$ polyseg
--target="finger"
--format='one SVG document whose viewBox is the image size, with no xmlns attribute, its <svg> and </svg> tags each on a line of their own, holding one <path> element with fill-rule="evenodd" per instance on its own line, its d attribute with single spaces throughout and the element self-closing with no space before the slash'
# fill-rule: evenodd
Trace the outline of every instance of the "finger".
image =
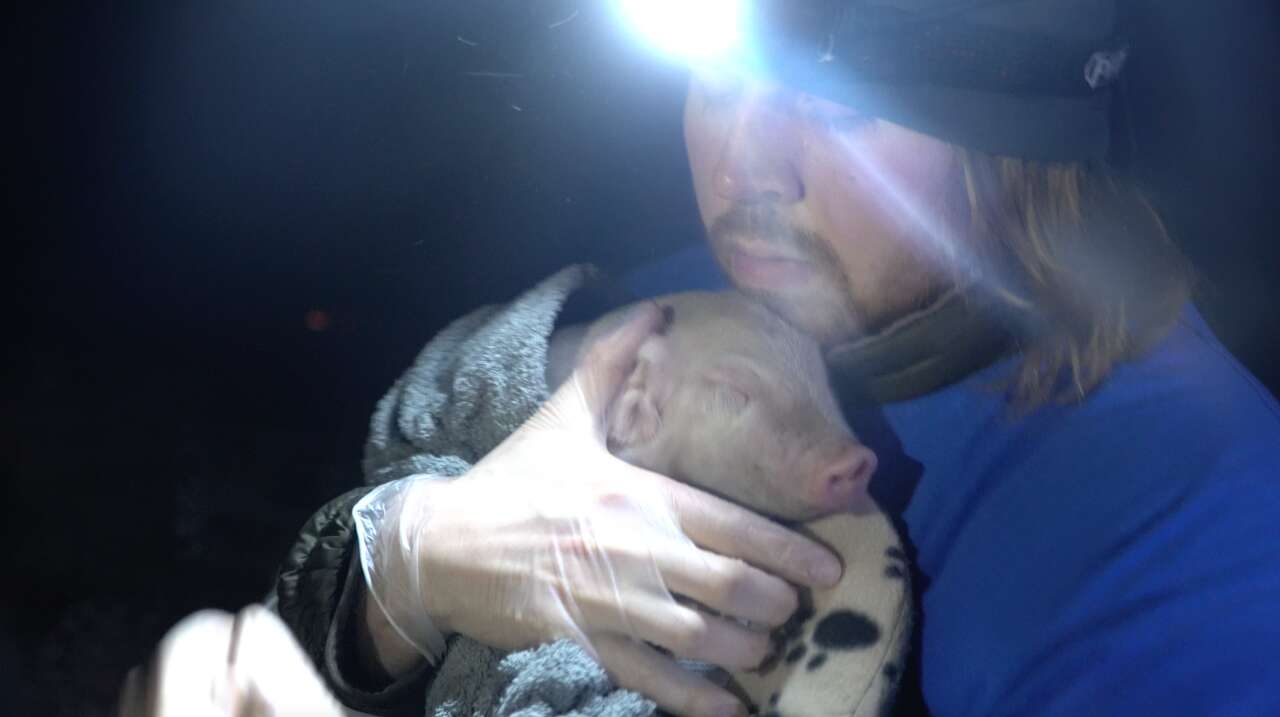
<svg viewBox="0 0 1280 717">
<path fill-rule="evenodd" d="M 231 668 L 251 687 L 240 714 L 246 717 L 261 715 L 310 715 L 316 717 L 339 717 L 343 714 L 337 701 L 328 691 L 312 663 L 290 631 L 277 616 L 259 605 L 251 605 L 240 612 L 236 619 L 238 627 Z"/>
<path fill-rule="evenodd" d="M 680 657 L 707 662 L 732 669 L 751 669 L 757 667 L 769 653 L 771 646 L 768 634 L 749 629 L 736 622 L 677 603 L 670 597 L 644 595 L 631 598 L 624 607 L 610 596 L 579 598 L 578 603 L 594 633 L 601 630 L 624 635 L 658 645 Z"/>
<path fill-rule="evenodd" d="M 706 551 L 689 544 L 672 546 L 671 550 L 655 551 L 662 576 L 671 592 L 686 596 L 727 617 L 745 619 L 757 624 L 775 627 L 784 624 L 798 606 L 798 597 L 795 589 L 785 581 L 737 558 L 729 558 Z"/>
<path fill-rule="evenodd" d="M 815 542 L 748 510 L 698 489 L 658 476 L 669 483 L 669 492 L 676 515 L 685 534 L 698 545 L 725 556 L 739 558 L 789 582 L 820 588 L 833 587 L 839 580 L 843 570 L 839 560 L 832 552 Z"/>
<path fill-rule="evenodd" d="M 665 320 L 665 314 L 655 302 L 646 302 L 634 308 L 618 327 L 611 333 L 595 341 L 589 349 L 581 364 L 575 372 L 577 380 L 568 382 L 566 388 L 578 383 L 591 416 L 597 417 L 602 416 L 633 369 L 640 346 L 648 338 L 660 329 Z"/>
<path fill-rule="evenodd" d="M 142 667 L 136 666 L 128 672 L 118 700 L 117 709 L 117 717 L 149 717 L 148 709 L 147 676 Z"/>
<path fill-rule="evenodd" d="M 229 649 L 232 642 L 233 620 L 231 615 L 222 611 L 205 610 L 184 618 L 165 635 L 157 649 L 154 665 L 155 675 L 154 694 L 150 702 L 153 717 L 176 717 L 190 715 L 205 717 L 216 715 L 235 716 L 237 691 L 231 683 L 227 662 Z"/>
<path fill-rule="evenodd" d="M 593 642 L 602 665 L 617 684 L 653 699 L 662 710 L 686 717 L 728 717 L 747 714 L 744 706 L 729 692 L 682 668 L 671 659 L 644 644 L 620 635 L 600 635 Z"/>
</svg>

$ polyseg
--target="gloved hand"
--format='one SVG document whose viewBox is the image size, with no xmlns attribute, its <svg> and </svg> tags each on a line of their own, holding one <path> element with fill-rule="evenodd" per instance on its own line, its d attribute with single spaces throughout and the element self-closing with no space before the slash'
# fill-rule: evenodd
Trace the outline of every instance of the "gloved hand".
<svg viewBox="0 0 1280 717">
<path fill-rule="evenodd" d="M 656 305 L 645 305 L 611 334 L 593 343 L 570 378 L 530 420 L 459 479 L 412 478 L 387 484 L 367 496 L 356 508 L 362 560 L 370 592 L 396 629 L 425 655 L 437 651 L 440 634 L 457 632 L 498 648 L 519 649 L 560 638 L 571 638 L 590 650 L 618 684 L 653 698 L 662 708 L 685 715 L 719 717 L 744 711 L 730 693 L 684 670 L 651 643 L 675 655 L 740 670 L 757 666 L 770 648 L 766 629 L 782 624 L 797 607 L 797 593 L 786 581 L 827 588 L 841 575 L 837 557 L 812 542 L 742 508 L 681 483 L 627 464 L 607 453 L 603 417 L 631 369 L 640 343 L 662 325 L 663 317 Z M 673 593 L 690 598 L 718 615 L 673 598 Z"/>
</svg>

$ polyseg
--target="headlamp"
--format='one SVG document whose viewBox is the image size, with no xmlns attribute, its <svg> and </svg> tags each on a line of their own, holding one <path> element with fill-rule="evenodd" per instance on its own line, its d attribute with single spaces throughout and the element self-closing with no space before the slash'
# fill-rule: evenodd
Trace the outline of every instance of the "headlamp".
<svg viewBox="0 0 1280 717">
<path fill-rule="evenodd" d="M 1125 44 L 1115 33 L 1115 10 L 1113 2 L 1086 3 L 1088 11 L 1076 0 L 1021 0 L 1017 3 L 968 0 L 884 0 L 865 2 L 818 0 L 613 0 L 616 19 L 647 45 L 677 62 L 741 73 L 858 109 L 861 114 L 880 118 L 973 150 L 1043 161 L 1069 161 L 1106 158 L 1110 137 L 1111 91 L 1126 57 Z"/>
<path fill-rule="evenodd" d="M 743 0 L 617 0 L 616 5 L 622 21 L 643 41 L 663 53 L 679 61 L 697 63 L 713 62 L 727 58 L 740 50 L 743 39 Z"/>
</svg>

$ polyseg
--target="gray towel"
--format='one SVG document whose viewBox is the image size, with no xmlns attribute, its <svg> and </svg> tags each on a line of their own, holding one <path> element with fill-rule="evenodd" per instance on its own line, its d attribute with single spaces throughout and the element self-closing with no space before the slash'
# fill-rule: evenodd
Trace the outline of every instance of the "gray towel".
<svg viewBox="0 0 1280 717">
<path fill-rule="evenodd" d="M 596 271 L 588 265 L 575 265 L 560 271 L 507 305 L 482 307 L 453 323 L 433 338 L 374 410 L 362 468 L 367 485 L 379 484 L 414 474 L 461 475 L 530 417 L 549 396 L 545 378 L 547 345 L 556 317 L 567 296 Z"/>
<path fill-rule="evenodd" d="M 548 339 L 565 298 L 595 271 L 589 266 L 572 266 L 552 276 L 507 305 L 484 307 L 453 323 L 429 342 L 410 368 L 379 403 L 372 418 L 363 466 L 366 483 L 377 484 L 416 474 L 460 476 L 531 416 L 548 397 L 545 374 Z M 462 637 L 453 639 L 428 692 L 427 717 L 550 717 L 555 714 L 588 717 L 647 717 L 655 712 L 655 704 L 633 692 L 616 688 L 592 657 L 573 642 L 561 641 L 507 655 Z"/>
<path fill-rule="evenodd" d="M 455 639 L 428 692 L 426 710 L 427 717 L 550 717 L 554 715 L 570 715 L 574 717 L 647 717 L 656 711 L 654 703 L 633 692 L 614 687 L 603 669 L 578 644 L 563 640 L 522 651 L 506 654 L 465 639 Z"/>
</svg>

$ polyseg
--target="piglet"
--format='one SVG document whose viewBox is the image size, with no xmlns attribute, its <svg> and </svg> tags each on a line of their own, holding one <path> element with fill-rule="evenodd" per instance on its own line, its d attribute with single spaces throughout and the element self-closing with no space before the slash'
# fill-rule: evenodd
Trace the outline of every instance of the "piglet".
<svg viewBox="0 0 1280 717">
<path fill-rule="evenodd" d="M 878 714 L 893 696 L 910 633 L 911 613 L 905 554 L 895 529 L 866 493 L 877 456 L 854 436 L 835 402 L 818 345 L 760 305 L 739 294 L 697 292 L 657 298 L 669 319 L 666 330 L 643 343 L 633 370 L 606 417 L 610 452 L 629 462 L 691 484 L 783 521 L 804 523 L 798 528 L 837 551 L 846 566 L 841 583 L 831 589 L 802 595 L 802 607 L 788 623 L 773 633 L 775 652 L 758 670 L 733 674 L 733 685 L 755 710 L 790 716 Z M 599 319 L 587 333 L 586 344 L 618 323 L 623 311 Z"/>
</svg>

